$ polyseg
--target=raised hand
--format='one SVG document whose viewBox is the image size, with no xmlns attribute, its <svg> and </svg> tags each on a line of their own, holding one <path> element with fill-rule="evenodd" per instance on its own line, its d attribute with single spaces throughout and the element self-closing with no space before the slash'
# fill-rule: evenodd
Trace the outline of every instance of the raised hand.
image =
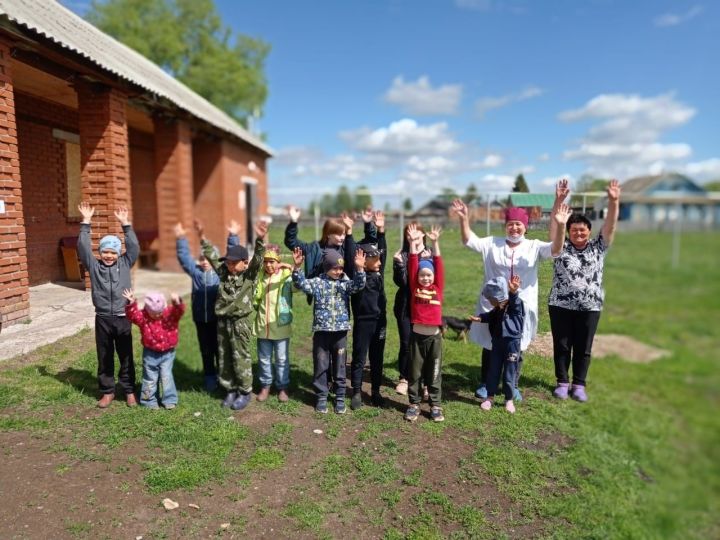
<svg viewBox="0 0 720 540">
<path fill-rule="evenodd" d="M 557 200 L 564 201 L 567 197 L 570 192 L 568 180 L 566 179 L 562 179 L 557 182 L 555 192 Z"/>
<path fill-rule="evenodd" d="M 254 230 L 256 235 L 263 243 L 268 232 L 268 224 L 265 220 L 257 220 L 254 224 Z"/>
<path fill-rule="evenodd" d="M 229 234 L 234 235 L 238 235 L 240 231 L 240 227 L 239 223 L 232 219 L 227 227 Z"/>
<path fill-rule="evenodd" d="M 365 262 L 366 258 L 365 254 L 361 249 L 357 249 L 355 254 L 354 261 L 357 270 L 361 270 L 364 269 Z"/>
<path fill-rule="evenodd" d="M 346 234 L 347 234 L 351 233 L 353 225 L 354 225 L 354 220 L 346 213 L 341 213 L 340 217 L 344 225 L 346 230 Z"/>
<path fill-rule="evenodd" d="M 172 304 L 176 304 L 176 305 L 180 303 L 180 298 L 178 294 L 174 292 L 171 292 L 170 295 L 171 300 Z"/>
<path fill-rule="evenodd" d="M 132 289 L 124 289 L 122 295 L 129 303 L 133 303 L 135 301 L 135 297 L 134 292 Z"/>
<path fill-rule="evenodd" d="M 508 289 L 510 293 L 515 294 L 516 294 L 519 289 L 521 284 L 521 280 L 519 276 L 520 275 L 514 274 L 512 278 L 510 280 L 508 284 Z"/>
<path fill-rule="evenodd" d="M 193 224 L 194 228 L 198 236 L 202 238 L 204 235 L 204 228 L 201 221 L 197 219 L 196 218 L 193 222 Z"/>
<path fill-rule="evenodd" d="M 113 213 L 118 220 L 123 226 L 129 224 L 128 218 L 129 212 L 125 205 L 117 207 L 119 208 Z"/>
<path fill-rule="evenodd" d="M 295 267 L 295 268 L 299 268 L 303 263 L 304 259 L 304 254 L 301 248 L 297 247 L 293 250 L 292 254 L 293 260 Z"/>
<path fill-rule="evenodd" d="M 572 210 L 569 206 L 565 204 L 561 204 L 558 208 L 554 216 L 555 221 L 560 225 L 563 226 L 566 224 L 569 218 L 573 214 Z"/>
<path fill-rule="evenodd" d="M 464 201 L 458 198 L 458 199 L 453 200 L 452 205 L 451 203 L 451 208 L 460 219 L 463 220 L 468 219 L 468 208 Z"/>
<path fill-rule="evenodd" d="M 299 219 L 301 215 L 301 213 L 300 209 L 293 205 L 289 205 L 287 208 L 287 213 L 289 218 L 291 222 L 296 223 Z"/>
<path fill-rule="evenodd" d="M 174 227 L 174 231 L 176 238 L 181 238 L 186 236 L 186 231 L 182 223 L 178 222 Z"/>
<path fill-rule="evenodd" d="M 383 212 L 379 210 L 374 213 L 374 218 L 375 224 L 377 228 L 380 232 L 384 232 L 385 222 L 385 217 L 384 212 Z"/>
<path fill-rule="evenodd" d="M 614 201 L 619 200 L 621 189 L 620 185 L 618 180 L 613 179 L 615 180 L 611 180 L 606 190 L 609 200 Z"/>
<path fill-rule="evenodd" d="M 411 241 L 423 240 L 424 233 L 419 229 L 415 223 L 410 223 L 407 228 L 407 234 Z"/>
<path fill-rule="evenodd" d="M 365 223 L 369 223 L 373 218 L 373 212 L 372 207 L 368 205 L 361 213 L 362 218 Z"/>
<path fill-rule="evenodd" d="M 78 206 L 78 210 L 81 214 L 83 218 L 83 223 L 90 223 L 95 211 L 94 207 L 91 207 L 88 202 L 82 201 Z"/>
<path fill-rule="evenodd" d="M 393 256 L 393 260 L 399 263 L 402 263 L 403 261 L 402 253 L 402 249 L 399 249 Z"/>
<path fill-rule="evenodd" d="M 430 231 L 426 233 L 426 235 L 433 243 L 437 242 L 438 239 L 442 231 L 442 227 L 435 225 L 433 225 Z"/>
</svg>

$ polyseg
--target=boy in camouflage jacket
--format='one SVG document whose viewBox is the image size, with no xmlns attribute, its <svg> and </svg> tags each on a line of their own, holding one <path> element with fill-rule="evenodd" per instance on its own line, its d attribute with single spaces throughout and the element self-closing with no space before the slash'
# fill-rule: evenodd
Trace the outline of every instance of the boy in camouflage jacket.
<svg viewBox="0 0 720 540">
<path fill-rule="evenodd" d="M 267 233 L 267 223 L 260 221 L 255 224 L 256 242 L 253 258 L 248 263 L 249 255 L 245 246 L 230 246 L 225 257 L 219 258 L 213 246 L 200 230 L 202 252 L 217 274 L 220 281 L 215 308 L 217 318 L 218 336 L 219 383 L 228 392 L 222 406 L 241 411 L 250 403 L 252 388 L 251 347 L 254 283 L 262 264 L 264 252 L 264 240 Z"/>
</svg>

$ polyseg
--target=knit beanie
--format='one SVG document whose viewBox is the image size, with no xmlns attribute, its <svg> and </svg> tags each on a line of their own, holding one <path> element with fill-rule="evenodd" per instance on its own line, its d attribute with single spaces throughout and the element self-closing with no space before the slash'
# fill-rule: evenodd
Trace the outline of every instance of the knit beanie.
<svg viewBox="0 0 720 540">
<path fill-rule="evenodd" d="M 341 254 L 337 250 L 331 249 L 327 249 L 324 253 L 322 261 L 323 269 L 324 272 L 327 272 L 333 268 L 340 266 L 340 267 L 344 266 L 344 260 Z"/>
<path fill-rule="evenodd" d="M 107 235 L 102 237 L 99 243 L 98 251 L 101 252 L 105 250 L 111 250 L 119 255 L 121 250 L 121 243 L 120 239 L 116 236 L 112 235 Z"/>
<path fill-rule="evenodd" d="M 147 292 L 144 301 L 144 309 L 152 314 L 157 314 L 163 312 L 167 305 L 165 297 L 161 292 L 151 291 Z"/>
<path fill-rule="evenodd" d="M 435 270 L 433 262 L 429 259 L 421 259 L 419 262 L 418 268 L 418 272 L 421 270 L 426 269 L 430 270 L 434 275 L 435 271 Z"/>
<path fill-rule="evenodd" d="M 506 278 L 502 276 L 499 276 L 488 281 L 482 289 L 482 296 L 489 300 L 495 300 L 499 303 L 508 299 L 508 282 Z"/>
</svg>

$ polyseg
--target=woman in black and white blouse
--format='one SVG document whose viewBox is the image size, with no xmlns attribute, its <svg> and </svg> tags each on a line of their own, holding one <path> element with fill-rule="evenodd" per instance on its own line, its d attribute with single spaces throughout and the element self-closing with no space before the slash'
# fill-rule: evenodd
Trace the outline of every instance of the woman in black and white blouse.
<svg viewBox="0 0 720 540">
<path fill-rule="evenodd" d="M 566 399 L 570 396 L 577 401 L 584 402 L 588 400 L 585 387 L 591 356 L 592 345 L 603 305 L 604 295 L 602 284 L 604 260 L 607 250 L 612 243 L 618 218 L 620 187 L 617 180 L 612 180 L 607 188 L 608 206 L 606 218 L 600 234 L 591 240 L 591 223 L 584 215 L 574 214 L 568 219 L 566 226 L 568 237 L 565 241 L 561 254 L 554 259 L 554 275 L 548 303 L 553 340 L 555 372 L 557 380 L 554 396 L 560 399 Z M 556 235 L 564 235 L 564 231 L 551 220 L 551 239 Z M 561 190 L 559 185 L 557 193 L 568 194 L 567 189 Z M 572 387 L 568 374 L 572 365 Z"/>
</svg>

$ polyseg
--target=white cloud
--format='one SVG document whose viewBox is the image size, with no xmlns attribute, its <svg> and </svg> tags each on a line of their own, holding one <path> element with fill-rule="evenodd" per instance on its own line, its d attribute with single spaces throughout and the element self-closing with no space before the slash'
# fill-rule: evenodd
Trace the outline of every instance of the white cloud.
<svg viewBox="0 0 720 540">
<path fill-rule="evenodd" d="M 373 130 L 366 128 L 342 132 L 340 136 L 355 150 L 374 154 L 380 154 L 400 156 L 408 156 L 416 154 L 448 154 L 459 150 L 461 146 L 448 131 L 448 125 L 444 122 L 426 125 L 420 125 L 413 119 L 403 119 L 392 123 L 388 126 Z"/>
<path fill-rule="evenodd" d="M 663 28 L 668 27 L 676 26 L 691 20 L 703 12 L 703 7 L 699 5 L 695 5 L 685 13 L 675 14 L 677 13 L 666 13 L 658 16 L 653 19 L 653 24 L 657 27 Z"/>
<path fill-rule="evenodd" d="M 492 9 L 492 0 L 455 0 L 455 4 L 458 8 L 471 10 L 478 11 L 488 11 Z"/>
<path fill-rule="evenodd" d="M 581 108 L 560 113 L 559 119 L 566 122 L 589 120 L 599 120 L 578 143 L 576 147 L 565 151 L 563 157 L 568 160 L 577 160 L 585 162 L 591 174 L 623 178 L 675 166 L 692 154 L 692 148 L 687 143 L 664 143 L 659 140 L 668 131 L 686 123 L 697 113 L 694 109 L 676 100 L 672 93 L 647 98 L 637 95 L 613 94 L 599 95 L 589 101 Z"/>
<path fill-rule="evenodd" d="M 518 173 L 524 175 L 533 173 L 536 169 L 535 166 L 531 165 L 523 165 L 525 166 L 521 166 L 518 170 Z"/>
<path fill-rule="evenodd" d="M 497 97 L 483 97 L 476 100 L 474 107 L 476 115 L 481 119 L 488 111 L 504 107 L 516 102 L 527 100 L 543 94 L 543 90 L 537 87 L 532 86 L 525 89 L 518 93 L 512 93 Z"/>
<path fill-rule="evenodd" d="M 551 188 L 554 193 L 554 189 L 557 183 L 560 179 L 566 179 L 570 182 L 571 186 L 573 181 L 573 177 L 570 173 L 566 173 L 561 175 L 546 177 L 536 183 L 541 186 Z"/>
<path fill-rule="evenodd" d="M 512 190 L 515 182 L 515 176 L 509 175 L 487 174 L 481 179 L 479 189 L 482 191 L 506 192 Z"/>
<path fill-rule="evenodd" d="M 713 158 L 702 161 L 689 163 L 681 170 L 687 175 L 696 180 L 703 181 L 720 179 L 720 158 Z"/>
<path fill-rule="evenodd" d="M 488 154 L 480 161 L 472 161 L 468 164 L 468 168 L 471 170 L 495 168 L 499 166 L 503 163 L 503 157 L 497 154 Z"/>
<path fill-rule="evenodd" d="M 544 153 L 538 156 L 538 160 L 542 162 L 545 162 L 550 160 L 550 154 L 548 153 Z"/>
<path fill-rule="evenodd" d="M 416 81 L 405 82 L 402 76 L 398 76 L 393 80 L 391 88 L 385 93 L 384 100 L 389 103 L 399 106 L 406 114 L 423 115 L 451 115 L 456 113 L 462 96 L 462 85 L 443 85 L 433 89 L 428 76 L 422 76 Z"/>
</svg>

